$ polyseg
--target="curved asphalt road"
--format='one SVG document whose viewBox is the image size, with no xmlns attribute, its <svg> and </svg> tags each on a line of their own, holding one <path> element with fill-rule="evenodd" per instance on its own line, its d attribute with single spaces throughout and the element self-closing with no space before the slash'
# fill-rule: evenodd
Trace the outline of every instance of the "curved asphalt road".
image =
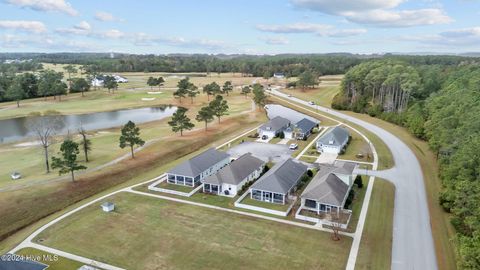
<svg viewBox="0 0 480 270">
<path fill-rule="evenodd" d="M 342 113 L 323 107 L 309 104 L 305 101 L 294 97 L 289 97 L 285 94 L 273 89 L 270 93 L 296 102 L 327 113 L 356 124 L 376 134 L 389 148 L 393 156 L 395 163 L 395 167 L 391 169 L 383 171 L 368 171 L 368 174 L 382 177 L 391 181 L 396 187 L 395 197 L 394 218 L 392 260 L 391 269 L 398 270 L 423 269 L 434 270 L 438 269 L 436 258 L 434 245 L 430 223 L 430 219 L 422 171 L 418 161 L 416 157 L 409 147 L 394 135 L 377 126 Z"/>
</svg>

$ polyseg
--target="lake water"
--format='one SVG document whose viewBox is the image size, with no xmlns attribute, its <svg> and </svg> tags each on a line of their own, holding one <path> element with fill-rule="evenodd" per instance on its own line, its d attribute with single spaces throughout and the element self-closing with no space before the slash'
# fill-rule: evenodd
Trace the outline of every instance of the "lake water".
<svg viewBox="0 0 480 270">
<path fill-rule="evenodd" d="M 177 108 L 173 106 L 165 106 L 161 107 L 153 107 L 134 109 L 129 109 L 105 112 L 75 115 L 60 115 L 61 120 L 61 126 L 56 134 L 59 135 L 70 133 L 77 133 L 78 128 L 81 126 L 86 130 L 94 130 L 105 129 L 122 126 L 130 120 L 138 124 L 163 119 L 170 116 L 175 112 Z M 53 116 L 28 116 L 17 118 L 0 120 L 0 143 L 6 143 L 18 141 L 30 138 L 34 138 L 33 132 L 27 127 L 28 123 L 44 118 L 55 117 Z"/>
</svg>

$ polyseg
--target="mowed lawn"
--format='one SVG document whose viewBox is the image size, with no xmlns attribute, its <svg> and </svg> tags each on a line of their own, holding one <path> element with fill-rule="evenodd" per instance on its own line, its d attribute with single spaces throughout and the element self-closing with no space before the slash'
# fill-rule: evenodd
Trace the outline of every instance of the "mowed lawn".
<svg viewBox="0 0 480 270">
<path fill-rule="evenodd" d="M 177 203 L 130 193 L 121 193 L 107 199 L 116 204 L 117 210 L 113 213 L 102 213 L 99 202 L 79 212 L 44 231 L 34 241 L 42 240 L 42 244 L 128 269 L 344 269 L 352 239 L 344 237 L 338 242 L 331 241 L 330 234 L 313 230 L 206 208 Z"/>
</svg>

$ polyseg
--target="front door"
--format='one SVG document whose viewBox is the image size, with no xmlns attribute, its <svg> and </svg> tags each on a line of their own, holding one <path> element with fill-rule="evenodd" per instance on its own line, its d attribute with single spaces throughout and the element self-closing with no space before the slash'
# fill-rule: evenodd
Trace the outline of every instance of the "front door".
<svg viewBox="0 0 480 270">
<path fill-rule="evenodd" d="M 272 201 L 271 200 L 271 193 L 264 193 L 264 200 L 268 202 Z"/>
</svg>

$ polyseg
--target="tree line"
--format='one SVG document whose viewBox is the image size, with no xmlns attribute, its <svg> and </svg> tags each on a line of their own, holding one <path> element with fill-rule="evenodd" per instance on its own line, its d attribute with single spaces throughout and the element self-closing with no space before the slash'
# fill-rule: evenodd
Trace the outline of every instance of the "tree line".
<svg viewBox="0 0 480 270">
<path fill-rule="evenodd" d="M 480 269 L 480 154 L 480 80 L 480 64 L 475 62 L 461 63 L 457 65 L 423 65 L 413 65 L 407 61 L 373 61 L 360 64 L 345 74 L 340 94 L 333 100 L 332 107 L 366 113 L 406 127 L 414 135 L 427 141 L 430 147 L 438 157 L 440 178 L 444 187 L 439 197 L 439 202 L 447 212 L 452 213 L 451 222 L 456 230 L 458 246 L 458 265 L 460 269 Z"/>
</svg>

